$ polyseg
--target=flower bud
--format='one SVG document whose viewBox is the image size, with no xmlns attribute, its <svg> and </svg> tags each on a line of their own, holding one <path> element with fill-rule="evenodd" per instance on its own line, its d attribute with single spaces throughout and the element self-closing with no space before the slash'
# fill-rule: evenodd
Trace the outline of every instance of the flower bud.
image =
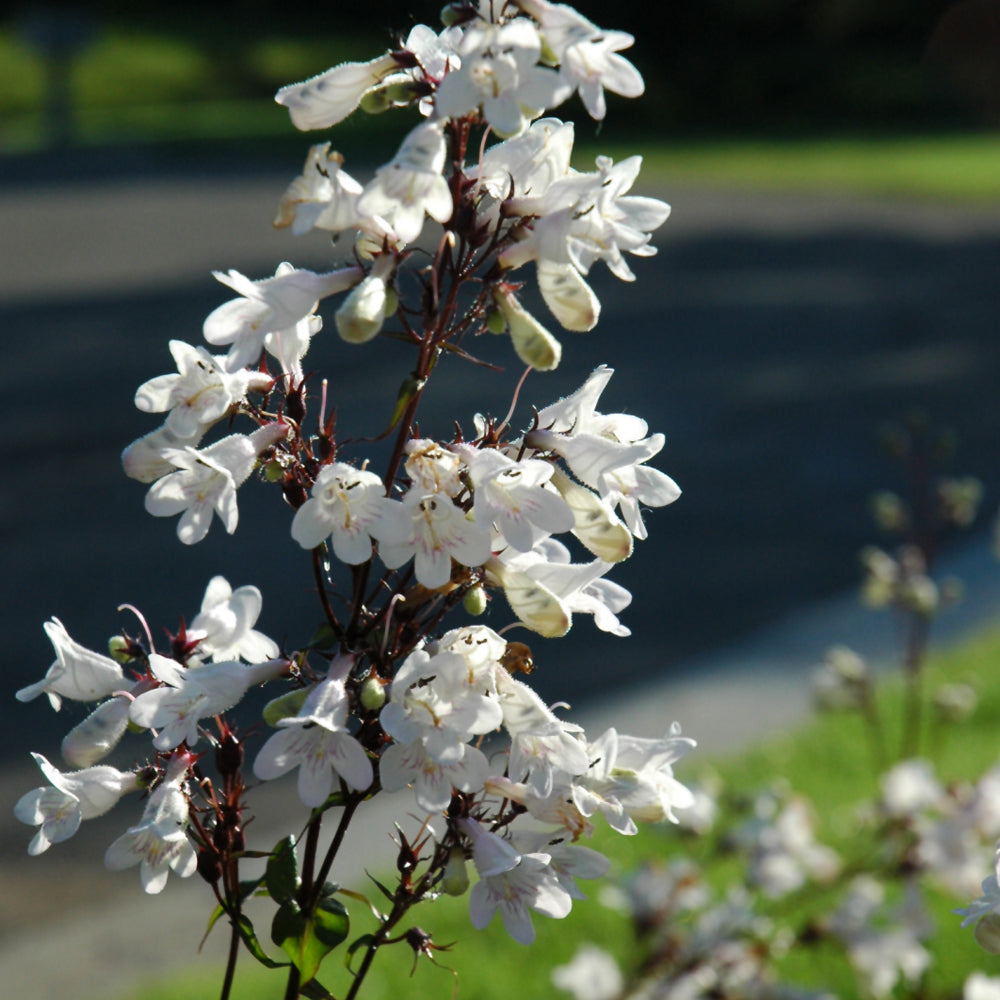
<svg viewBox="0 0 1000 1000">
<path fill-rule="evenodd" d="M 492 333 L 498 335 L 506 333 L 507 329 L 507 322 L 502 313 L 498 310 L 490 310 L 486 316 L 485 325 L 487 330 Z"/>
<path fill-rule="evenodd" d="M 391 255 L 381 255 L 375 260 L 371 273 L 352 290 L 335 314 L 336 325 L 341 338 L 350 343 L 363 343 L 371 340 L 381 331 L 388 303 L 387 284 L 395 263 Z"/>
<path fill-rule="evenodd" d="M 539 260 L 537 264 L 537 275 L 540 292 L 547 306 L 563 328 L 576 332 L 587 332 L 594 328 L 600 316 L 600 303 L 593 291 L 577 270 L 570 264 L 562 264 Z"/>
<path fill-rule="evenodd" d="M 387 86 L 381 86 L 366 92 L 361 98 L 359 104 L 360 109 L 367 114 L 374 115 L 380 114 L 388 110 L 392 105 L 392 101 L 389 96 Z"/>
<path fill-rule="evenodd" d="M 106 700 L 96 708 L 64 737 L 61 747 L 62 757 L 74 768 L 90 768 L 109 754 L 121 739 L 127 728 L 130 702 L 124 696 Z"/>
<path fill-rule="evenodd" d="M 493 291 L 494 300 L 506 320 L 514 348 L 519 358 L 528 366 L 541 371 L 553 370 L 558 366 L 561 356 L 561 345 L 521 304 L 512 291 L 504 285 L 497 285 Z"/>
<path fill-rule="evenodd" d="M 131 650 L 131 643 L 123 635 L 117 634 L 108 639 L 108 650 L 110 657 L 120 664 L 125 665 L 129 663 L 132 659 Z"/>
<path fill-rule="evenodd" d="M 272 727 L 276 727 L 278 722 L 282 719 L 295 716 L 304 703 L 312 688 L 307 687 L 293 690 L 270 701 L 265 706 L 262 712 L 262 716 L 265 722 Z"/>
<path fill-rule="evenodd" d="M 487 595 L 483 587 L 477 585 L 466 592 L 463 598 L 463 606 L 465 611 L 472 616 L 477 617 L 483 614 L 487 607 Z"/>
<path fill-rule="evenodd" d="M 385 684 L 373 674 L 369 674 L 361 686 L 359 696 L 360 703 L 366 710 L 374 712 L 380 710 L 386 702 Z"/>
<path fill-rule="evenodd" d="M 456 845 L 450 851 L 444 870 L 441 886 L 442 891 L 451 896 L 463 896 L 469 887 L 469 878 L 464 850 Z"/>
</svg>

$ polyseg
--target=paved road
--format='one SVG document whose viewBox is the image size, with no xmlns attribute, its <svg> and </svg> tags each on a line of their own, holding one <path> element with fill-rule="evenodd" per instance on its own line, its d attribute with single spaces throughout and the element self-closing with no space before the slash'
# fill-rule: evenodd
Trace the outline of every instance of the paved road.
<svg viewBox="0 0 1000 1000">
<path fill-rule="evenodd" d="M 998 431 L 1000 209 L 964 210 L 836 199 L 812 200 L 681 190 L 667 193 L 675 214 L 659 236 L 660 256 L 637 264 L 634 287 L 597 277 L 606 317 L 594 334 L 568 337 L 561 370 L 529 381 L 529 398 L 543 403 L 575 388 L 598 362 L 616 366 L 606 409 L 638 412 L 669 437 L 659 464 L 685 487 L 677 505 L 649 516 L 651 538 L 616 577 L 637 593 L 625 619 L 635 632 L 631 641 L 607 639 L 582 620 L 565 643 L 537 643 L 538 679 L 545 695 L 591 706 L 627 699 L 640 730 L 652 735 L 676 714 L 714 750 L 803 710 L 803 670 L 845 623 L 843 605 L 795 618 L 793 628 L 746 638 L 776 619 L 842 591 L 856 580 L 855 553 L 873 535 L 864 509 L 870 489 L 892 480 L 872 444 L 880 421 L 918 404 L 958 429 L 963 443 L 956 469 L 981 474 L 996 507 Z M 241 502 L 241 528 L 232 540 L 214 528 L 207 542 L 191 551 L 177 544 L 172 523 L 150 519 L 142 510 L 142 488 L 119 475 L 118 450 L 151 425 L 130 403 L 138 383 L 168 369 L 167 338 L 198 340 L 203 315 L 226 297 L 207 271 L 232 266 L 261 277 L 283 256 L 308 267 L 328 263 L 323 241 L 295 241 L 267 225 L 286 176 L 228 179 L 216 176 L 21 184 L 0 191 L 5 250 L 0 299 L 10 386 L 6 431 L 0 442 L 0 545 L 9 691 L 35 678 L 51 658 L 40 623 L 56 613 L 82 641 L 97 646 L 120 625 L 113 607 L 127 599 L 167 626 L 196 611 L 207 577 L 223 571 L 234 585 L 257 581 L 265 595 L 264 629 L 294 643 L 313 623 L 300 553 L 271 526 L 278 498 L 259 488 Z M 38 1000 L 64 995 L 66 982 L 39 979 L 29 937 L 14 933 L 18 923 L 53 926 L 81 961 L 113 920 L 119 936 L 101 955 L 101 975 L 118 959 L 123 981 L 137 972 L 127 953 L 153 961 L 124 931 L 149 919 L 192 937 L 183 887 L 162 915 L 125 877 L 93 876 L 78 859 L 100 857 L 108 832 L 96 826 L 62 854 L 28 866 L 20 860 L 29 833 L 7 819 L 0 842 L 7 908 L 0 926 L 0 975 L 9 986 L 30 970 L 25 986 Z M 402 361 L 391 346 L 356 352 L 329 338 L 319 356 L 337 372 L 341 427 L 358 426 L 399 378 Z M 0 704 L 4 755 L 56 749 L 57 730 L 47 705 L 13 706 Z M 467 370 L 443 388 L 441 414 L 507 409 L 495 377 Z M 19 766 L 3 774 L 4 803 L 34 783 Z M 738 638 L 736 657 L 712 658 L 708 651 Z M 67 962 L 84 984 L 90 967 Z M 852 618 L 852 628 L 870 637 L 870 625 Z M 72 901 L 93 904 L 80 921 Z M 391 375 L 370 365 L 375 349 Z"/>
<path fill-rule="evenodd" d="M 894 481 L 872 441 L 879 423 L 917 405 L 956 428 L 963 444 L 955 468 L 983 476 L 996 503 L 998 430 L 1000 208 L 963 210 L 835 199 L 813 200 L 680 190 L 667 193 L 675 213 L 658 235 L 660 254 L 636 264 L 639 281 L 627 286 L 595 268 L 605 316 L 593 334 L 567 337 L 560 371 L 530 379 L 524 398 L 543 404 L 576 387 L 597 363 L 617 368 L 604 407 L 637 411 L 668 438 L 657 463 L 685 489 L 680 502 L 649 515 L 650 537 L 615 577 L 636 593 L 625 619 L 635 632 L 629 644 L 606 637 L 581 620 L 567 641 L 538 643 L 539 682 L 548 698 L 562 697 L 569 678 L 577 699 L 673 670 L 690 656 L 854 583 L 857 548 L 874 537 L 864 508 L 871 489 Z M 294 644 L 314 623 L 301 554 L 273 524 L 279 498 L 257 484 L 241 491 L 241 527 L 233 539 L 214 527 L 205 543 L 187 550 L 175 540 L 173 520 L 153 520 L 143 512 L 143 489 L 119 473 L 118 450 L 155 424 L 130 404 L 136 385 L 171 368 L 166 343 L 171 336 L 199 343 L 202 317 L 228 295 L 207 272 L 232 266 L 262 277 L 284 256 L 302 265 L 329 265 L 325 239 L 297 239 L 270 229 L 271 212 L 287 176 L 232 178 L 209 176 L 13 186 L 0 192 L 0 215 L 6 246 L 0 301 L 10 385 L 6 432 L 0 437 L 2 602 L 16 617 L 6 639 L 9 685 L 28 683 L 51 660 L 41 623 L 54 613 L 85 643 L 98 645 L 121 624 L 113 608 L 129 600 L 165 627 L 196 612 L 207 577 L 221 571 L 236 585 L 256 581 L 265 592 L 264 629 Z M 333 371 L 343 433 L 381 421 L 407 361 L 395 344 L 355 350 L 329 337 L 314 349 L 318 367 Z M 505 379 L 455 363 L 423 428 L 447 434 L 453 414 L 469 425 L 476 410 L 506 411 Z M 41 702 L 25 708 L 0 705 L 8 752 L 54 720 Z M 507 345 L 497 339 L 482 348 L 504 364 Z"/>
</svg>

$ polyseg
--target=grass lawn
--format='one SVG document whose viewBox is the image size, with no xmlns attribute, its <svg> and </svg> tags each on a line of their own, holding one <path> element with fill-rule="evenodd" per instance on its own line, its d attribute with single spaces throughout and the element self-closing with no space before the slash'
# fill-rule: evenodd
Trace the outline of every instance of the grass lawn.
<svg viewBox="0 0 1000 1000">
<path fill-rule="evenodd" d="M 130 143 L 187 143 L 223 151 L 227 143 L 263 142 L 288 145 L 290 165 L 297 165 L 308 142 L 322 138 L 295 132 L 285 111 L 270 99 L 279 86 L 311 76 L 343 60 L 368 58 L 384 49 L 386 39 L 336 36 L 279 36 L 233 45 L 232 38 L 112 23 L 106 24 L 74 61 L 68 74 L 76 145 L 97 146 Z M 594 138 L 595 126 L 588 121 L 579 126 L 577 167 L 592 170 L 593 155 L 602 152 L 619 158 L 643 150 L 645 183 L 693 182 L 734 188 L 812 193 L 839 192 L 971 202 L 1000 201 L 1000 133 L 773 139 L 688 139 L 670 135 L 670 124 L 653 119 L 639 123 L 636 138 L 611 149 Z M 15 29 L 0 29 L 0 155 L 37 152 L 46 148 L 46 69 L 38 54 Z M 371 118 L 359 112 L 336 130 L 333 140 L 342 151 L 367 149 L 369 157 L 398 142 L 400 121 L 394 113 Z M 564 114 L 583 120 L 587 117 L 575 99 Z M 655 94 L 645 98 L 655 117 Z"/>
<path fill-rule="evenodd" d="M 852 715 L 822 715 L 811 719 L 796 732 L 762 744 L 730 759 L 706 763 L 692 753 L 678 768 L 679 777 L 689 782 L 708 772 L 721 776 L 727 788 L 750 795 L 780 779 L 811 799 L 818 819 L 817 839 L 836 848 L 848 865 L 879 847 L 859 836 L 858 804 L 876 797 L 877 785 L 860 719 Z M 626 962 L 636 951 L 625 916 L 599 902 L 599 885 L 583 883 L 593 898 L 576 904 L 566 921 L 534 917 L 539 940 L 528 949 L 509 940 L 497 918 L 487 930 L 477 933 L 467 921 L 467 900 L 444 898 L 414 912 L 412 922 L 433 933 L 436 943 L 458 942 L 453 951 L 441 954 L 441 963 L 458 971 L 458 996 L 478 1000 L 543 999 L 561 995 L 549 984 L 550 969 L 569 960 L 581 942 L 596 942 Z M 925 735 L 942 782 L 977 778 L 998 760 L 997 721 L 1000 717 L 1000 632 L 998 628 L 937 657 L 927 673 L 927 691 L 944 682 L 970 682 L 980 694 L 976 712 L 959 726 L 933 728 Z M 613 858 L 613 874 L 624 875 L 646 860 L 687 856 L 703 866 L 717 890 L 740 878 L 741 865 L 732 854 L 718 853 L 713 835 L 694 837 L 668 825 L 642 828 L 635 838 L 623 838 L 601 829 L 590 843 Z M 935 889 L 927 893 L 937 929 L 927 945 L 935 956 L 920 995 L 923 1000 L 952 1000 L 960 995 L 962 982 L 974 968 L 997 975 L 996 959 L 982 951 L 951 910 L 968 902 Z M 451 974 L 422 960 L 411 980 L 411 953 L 403 947 L 379 956 L 361 996 L 377 998 L 417 994 L 424 1000 L 450 1000 L 457 983 Z M 825 946 L 790 951 L 782 969 L 788 981 L 814 988 L 827 988 L 844 997 L 859 995 L 857 983 L 839 948 Z M 116 1000 L 184 1000 L 215 995 L 220 980 L 198 974 L 144 987 L 140 993 Z M 813 914 L 823 913 L 825 889 L 813 887 L 778 902 L 761 901 L 760 912 L 799 927 Z M 282 994 L 284 974 L 264 970 L 247 958 L 241 961 L 234 997 L 240 1000 L 269 1000 Z M 888 745 L 898 742 L 902 703 L 900 682 L 890 677 L 880 688 L 879 701 Z M 343 996 L 348 980 L 340 958 L 342 952 L 331 955 L 319 979 L 336 995 Z M 374 924 L 357 903 L 351 902 L 352 937 Z M 685 720 L 691 733 L 697 732 L 697 720 Z"/>
</svg>

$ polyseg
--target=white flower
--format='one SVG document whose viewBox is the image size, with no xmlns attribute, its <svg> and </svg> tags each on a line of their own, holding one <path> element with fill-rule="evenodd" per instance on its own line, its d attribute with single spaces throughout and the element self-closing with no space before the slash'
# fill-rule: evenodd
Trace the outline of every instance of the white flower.
<svg viewBox="0 0 1000 1000">
<path fill-rule="evenodd" d="M 115 660 L 87 649 L 71 639 L 61 622 L 54 617 L 43 626 L 57 657 L 41 680 L 16 692 L 17 701 L 28 702 L 45 692 L 54 710 L 59 710 L 62 698 L 88 702 L 103 700 L 125 684 L 122 668 Z"/>
<path fill-rule="evenodd" d="M 169 412 L 164 427 L 179 439 L 191 439 L 222 418 L 243 396 L 253 377 L 250 371 L 224 372 L 207 350 L 172 339 L 169 343 L 170 350 L 178 369 L 178 373 L 159 376 L 141 385 L 135 394 L 135 406 L 145 412 Z"/>
<path fill-rule="evenodd" d="M 553 968 L 551 976 L 553 984 L 558 988 L 570 992 L 576 1000 L 613 1000 L 622 992 L 624 981 L 620 970 L 615 960 L 609 953 L 594 945 L 585 944 L 580 946 L 569 964 Z"/>
<path fill-rule="evenodd" d="M 229 301 L 218 307 L 205 319 L 203 330 L 204 338 L 212 345 L 231 345 L 226 359 L 231 372 L 256 362 L 268 333 L 291 328 L 314 311 L 318 300 L 345 290 L 358 283 L 364 277 L 361 267 L 353 266 L 323 274 L 295 268 L 286 263 L 279 266 L 273 277 L 254 281 L 232 269 L 227 274 L 212 272 L 217 280 L 239 293 L 240 297 Z"/>
<path fill-rule="evenodd" d="M 175 466 L 164 456 L 167 452 L 188 447 L 197 448 L 207 428 L 199 428 L 192 437 L 181 437 L 162 424 L 159 428 L 135 440 L 123 450 L 121 457 L 123 468 L 128 477 L 147 484 L 151 483 L 175 470 Z"/>
<path fill-rule="evenodd" d="M 176 530 L 183 544 L 195 544 L 207 535 L 214 512 L 218 515 L 228 533 L 233 535 L 238 523 L 236 489 L 249 477 L 257 457 L 257 450 L 251 438 L 245 435 L 231 435 L 200 451 L 191 447 L 165 450 L 163 454 L 177 469 L 153 483 L 146 496 L 145 507 L 150 514 L 161 517 L 182 514 Z"/>
<path fill-rule="evenodd" d="M 251 585 L 243 586 L 234 591 L 224 577 L 216 576 L 208 583 L 199 614 L 192 620 L 188 630 L 188 636 L 199 640 L 199 654 L 209 655 L 216 661 L 242 658 L 252 664 L 277 657 L 279 650 L 275 642 L 253 628 L 262 610 L 262 597 L 258 588 Z"/>
<path fill-rule="evenodd" d="M 197 856 L 185 833 L 188 813 L 185 795 L 177 783 L 168 781 L 158 786 L 150 796 L 139 824 L 130 828 L 108 847 L 104 860 L 107 868 L 116 872 L 139 864 L 141 881 L 145 892 L 152 894 L 160 893 L 166 885 L 170 869 L 182 878 L 190 877 L 197 868 Z"/>
<path fill-rule="evenodd" d="M 457 118 L 480 109 L 494 131 L 502 137 L 517 135 L 545 109 L 561 103 L 573 89 L 554 72 L 538 65 L 542 45 L 536 26 L 526 18 L 517 18 L 502 25 L 480 23 L 468 28 L 459 46 L 460 67 L 449 73 L 439 85 L 435 98 L 435 106 L 439 116 Z"/>
<path fill-rule="evenodd" d="M 673 810 L 689 808 L 694 802 L 691 792 L 673 777 L 672 764 L 696 745 L 694 741 L 681 735 L 679 725 L 675 722 L 666 736 L 660 739 L 650 739 L 618 734 L 611 728 L 588 749 L 588 757 L 593 763 L 589 772 L 574 783 L 574 800 L 586 816 L 599 807 L 614 828 L 627 833 L 614 819 L 616 802 L 632 820 L 641 822 L 678 821 Z M 612 803 L 610 812 L 604 803 Z"/>
<path fill-rule="evenodd" d="M 198 724 L 201 719 L 218 715 L 237 704 L 249 688 L 287 673 L 288 663 L 284 660 L 272 660 L 250 666 L 239 662 L 220 662 L 183 667 L 175 661 L 155 653 L 149 655 L 150 670 L 163 685 L 139 695 L 131 704 L 129 715 L 133 722 L 140 726 L 159 730 L 152 743 L 159 750 L 173 749 L 185 740 L 190 747 L 197 743 L 199 736 Z"/>
<path fill-rule="evenodd" d="M 429 589 L 442 588 L 450 582 L 452 559 L 465 566 L 474 567 L 482 565 L 490 556 L 490 539 L 485 530 L 467 517 L 446 494 L 423 494 L 417 492 L 406 495 L 397 523 L 387 524 L 385 518 L 379 528 L 379 555 L 389 569 L 400 568 L 412 555 L 417 581 Z"/>
<path fill-rule="evenodd" d="M 439 223 L 446 223 L 451 217 L 453 209 L 452 194 L 442 173 L 447 155 L 442 122 L 430 121 L 417 126 L 407 136 L 393 159 L 377 171 L 375 177 L 365 188 L 358 203 L 358 210 L 361 214 L 384 220 L 391 226 L 399 242 L 410 243 L 416 240 L 422 230 L 425 213 Z"/>
<path fill-rule="evenodd" d="M 962 1000 L 1000 1000 L 1000 977 L 991 977 L 978 970 L 973 972 L 966 978 L 963 988 Z"/>
<path fill-rule="evenodd" d="M 303 82 L 286 86 L 280 89 L 275 97 L 276 102 L 288 108 L 294 126 L 303 131 L 331 127 L 350 115 L 358 106 L 365 93 L 399 67 L 390 53 L 365 62 L 345 62 Z"/>
<path fill-rule="evenodd" d="M 882 777 L 883 806 L 892 817 L 915 817 L 918 813 L 938 805 L 944 797 L 944 791 L 933 775 L 933 766 L 928 760 L 915 759 L 900 762 Z"/>
<path fill-rule="evenodd" d="M 481 791 L 490 771 L 489 761 L 481 751 L 469 744 L 462 744 L 461 756 L 456 760 L 439 761 L 429 754 L 422 738 L 410 743 L 395 743 L 384 751 L 380 760 L 379 773 L 383 789 L 392 792 L 412 784 L 418 806 L 431 813 L 447 810 L 455 788 L 468 794 Z"/>
<path fill-rule="evenodd" d="M 529 686 L 500 672 L 498 678 L 504 725 L 511 737 L 508 771 L 510 778 L 516 782 L 526 779 L 530 787 L 544 798 L 552 794 L 553 790 L 564 779 L 584 774 L 590 766 L 590 757 L 579 726 L 559 719 Z"/>
<path fill-rule="evenodd" d="M 639 97 L 644 91 L 643 79 L 633 65 L 616 53 L 633 45 L 634 37 L 625 32 L 601 30 L 568 5 L 550 3 L 546 0 L 519 0 L 519 7 L 539 20 L 545 42 L 555 55 L 560 65 L 560 73 L 579 94 L 589 114 L 596 120 L 603 120 L 606 112 L 604 88 L 627 98 Z"/>
<path fill-rule="evenodd" d="M 331 535 L 335 556 L 346 564 L 355 565 L 365 562 L 371 557 L 372 537 L 381 519 L 395 508 L 384 498 L 384 487 L 378 475 L 366 470 L 358 470 L 345 463 L 337 462 L 323 467 L 316 479 L 309 500 L 296 512 L 291 529 L 293 539 L 306 549 L 315 548 Z"/>
<path fill-rule="evenodd" d="M 83 768 L 94 765 L 114 749 L 126 731 L 129 719 L 130 698 L 125 695 L 105 700 L 84 719 L 70 730 L 61 742 L 61 752 L 64 759 L 73 766 Z"/>
<path fill-rule="evenodd" d="M 342 169 L 343 158 L 339 153 L 330 151 L 330 142 L 311 146 L 302 173 L 291 182 L 282 197 L 274 223 L 275 228 L 291 227 L 293 234 L 300 235 L 314 228 L 337 233 L 356 226 L 358 222 L 357 203 L 363 189 L 361 184 Z"/>
<path fill-rule="evenodd" d="M 499 909 L 506 930 L 517 942 L 528 945 L 534 941 L 535 933 L 529 909 L 557 919 L 565 917 L 571 910 L 573 900 L 549 865 L 550 855 L 545 853 L 518 853 L 506 840 L 483 829 L 474 819 L 461 819 L 458 824 L 472 842 L 473 857 L 480 879 L 470 892 L 470 920 L 478 930 L 486 927 Z"/>
<path fill-rule="evenodd" d="M 480 166 L 470 166 L 470 176 L 478 178 L 480 184 L 496 202 L 502 202 L 511 197 L 541 196 L 556 181 L 566 176 L 569 171 L 574 137 L 574 125 L 555 118 L 544 118 L 535 121 L 521 134 L 492 146 L 484 153 Z"/>
<path fill-rule="evenodd" d="M 645 257 L 655 255 L 657 249 L 650 244 L 650 236 L 669 216 L 670 206 L 657 199 L 627 195 L 638 175 L 642 158 L 633 155 L 617 165 L 608 157 L 597 157 L 597 172 L 584 174 L 573 172 L 552 184 L 543 195 L 510 199 L 506 206 L 509 214 L 538 217 L 531 222 L 531 235 L 500 253 L 498 259 L 503 266 L 516 267 L 532 259 L 572 265 L 582 274 L 587 274 L 594 261 L 603 260 L 615 276 L 630 282 L 636 278 L 622 255 L 626 252 Z"/>
<path fill-rule="evenodd" d="M 488 562 L 487 571 L 491 578 L 500 584 L 512 609 L 525 626 L 547 637 L 561 636 L 570 629 L 573 613 L 592 614 L 598 628 L 621 637 L 628 636 L 630 631 L 616 616 L 631 603 L 631 592 L 613 582 L 602 578 L 613 566 L 598 559 L 586 564 L 571 564 L 569 550 L 555 539 L 547 538 L 537 543 L 530 552 L 518 553 L 507 550 Z"/>
<path fill-rule="evenodd" d="M 53 844 L 68 840 L 77 830 L 82 820 L 93 818 L 108 812 L 124 794 L 137 788 L 136 775 L 132 772 L 122 772 L 110 766 L 96 766 L 74 772 L 62 773 L 42 755 L 33 753 L 32 757 L 50 783 L 50 787 L 37 788 L 21 797 L 14 807 L 15 816 L 23 823 L 40 826 L 28 848 L 28 854 L 39 855 Z"/>
<path fill-rule="evenodd" d="M 443 448 L 436 440 L 415 438 L 407 442 L 405 449 L 406 458 L 405 470 L 411 481 L 411 488 L 426 493 L 443 493 L 454 498 L 465 488 L 461 478 L 462 468 L 462 460 L 457 452 Z"/>
<path fill-rule="evenodd" d="M 554 467 L 550 462 L 533 459 L 514 460 L 495 449 L 476 449 L 466 447 L 461 452 L 468 466 L 475 488 L 473 511 L 478 524 L 494 523 L 506 542 L 521 552 L 530 551 L 536 539 L 546 534 L 571 531 L 575 524 L 573 512 L 560 494 L 545 487 L 553 475 Z"/>
<path fill-rule="evenodd" d="M 364 749 L 346 728 L 349 706 L 344 680 L 351 661 L 346 658 L 332 663 L 328 677 L 310 692 L 298 715 L 282 719 L 277 723 L 279 731 L 272 735 L 261 749 L 254 763 L 254 773 L 263 780 L 271 780 L 299 767 L 298 790 L 301 801 L 310 808 L 319 808 L 333 792 L 333 778 L 338 775 L 351 788 L 362 791 L 371 785 L 373 778 L 372 765 Z"/>
<path fill-rule="evenodd" d="M 418 649 L 408 656 L 392 681 L 390 699 L 380 712 L 380 722 L 385 732 L 398 743 L 407 744 L 421 741 L 431 758 L 442 763 L 455 762 L 464 756 L 463 744 L 474 735 L 482 735 L 498 728 L 504 718 L 501 707 L 495 698 L 474 683 L 469 683 L 469 665 L 462 655 L 447 651 L 430 656 L 426 650 Z"/>
</svg>

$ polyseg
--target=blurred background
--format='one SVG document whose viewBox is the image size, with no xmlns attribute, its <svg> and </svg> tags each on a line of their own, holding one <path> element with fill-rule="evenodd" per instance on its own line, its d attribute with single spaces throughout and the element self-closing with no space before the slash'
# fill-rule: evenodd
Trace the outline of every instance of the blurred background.
<svg viewBox="0 0 1000 1000">
<path fill-rule="evenodd" d="M 608 637 L 581 618 L 566 642 L 536 641 L 537 683 L 545 697 L 587 701 L 689 668 L 693 658 L 857 583 L 860 546 L 880 539 L 867 511 L 871 491 L 905 479 L 878 451 L 879 428 L 915 408 L 955 431 L 958 449 L 950 468 L 982 478 L 990 511 L 997 504 L 1000 214 L 1000 8 L 998 0 L 704 0 L 695 4 L 581 4 L 592 21 L 636 35 L 630 57 L 647 80 L 644 100 L 610 99 L 607 122 L 591 123 L 576 100 L 556 113 L 577 119 L 578 168 L 588 169 L 596 152 L 646 157 L 636 191 L 672 202 L 674 215 L 656 236 L 659 256 L 635 264 L 637 283 L 624 286 L 599 267 L 591 274 L 604 308 L 602 323 L 588 337 L 567 336 L 560 371 L 530 379 L 524 398 L 540 406 L 574 390 L 600 362 L 618 369 L 601 409 L 637 412 L 668 439 L 655 464 L 678 480 L 685 493 L 674 507 L 649 514 L 650 539 L 612 576 L 636 594 L 622 618 L 635 634 L 628 642 Z M 129 619 L 114 612 L 126 600 L 142 609 L 158 634 L 195 614 L 211 575 L 262 587 L 262 629 L 293 648 L 318 620 L 305 557 L 288 539 L 278 494 L 254 482 L 240 491 L 241 527 L 231 539 L 215 523 L 206 542 L 187 550 L 176 540 L 174 519 L 154 520 L 143 512 L 143 488 L 120 473 L 119 450 L 156 424 L 131 406 L 136 386 L 171 369 L 168 338 L 200 343 L 202 318 L 230 295 L 209 276 L 214 267 L 264 277 L 281 260 L 328 270 L 339 257 L 320 234 L 297 240 L 269 226 L 278 198 L 318 135 L 297 134 L 272 93 L 345 59 L 372 57 L 406 34 L 415 18 L 402 3 L 339 2 L 310 9 L 248 0 L 229 4 L 29 4 L 0 21 L 0 220 L 5 237 L 0 312 L 7 348 L 11 404 L 0 446 L 7 668 L 11 692 L 41 675 L 52 657 L 41 623 L 54 613 L 80 641 L 97 649 Z M 333 379 L 342 433 L 350 438 L 382 425 L 408 361 L 395 343 L 359 352 L 325 336 L 309 358 Z M 469 428 L 475 411 L 506 412 L 512 378 L 458 367 L 452 380 L 441 379 L 421 430 L 446 434 L 455 418 Z M 396 147 L 406 114 L 367 117 L 359 112 L 332 134 L 349 170 L 362 178 Z M 8 697 L 0 707 L 5 755 L 55 743 L 76 709 L 56 718 L 42 701 L 19 707 Z M 479 353 L 513 370 L 508 346 L 498 339 Z M 507 621 L 500 597 L 487 622 Z M 415 17 L 436 24 L 433 3 Z"/>
<path fill-rule="evenodd" d="M 868 499 L 878 487 L 906 491 L 906 472 L 879 449 L 886 423 L 916 412 L 951 431 L 945 470 L 981 478 L 986 502 L 970 545 L 983 552 L 1000 493 L 1000 337 L 1000 0 L 714 0 L 669 4 L 582 1 L 580 11 L 604 27 L 631 31 L 648 93 L 639 101 L 610 98 L 607 122 L 591 123 L 575 100 L 555 113 L 577 119 L 577 168 L 590 169 L 595 153 L 645 155 L 636 192 L 671 202 L 673 216 L 655 236 L 658 256 L 634 262 L 637 283 L 624 286 L 598 265 L 590 275 L 603 304 L 602 322 L 589 336 L 565 335 L 561 369 L 529 378 L 515 421 L 576 388 L 600 362 L 617 369 L 600 409 L 638 413 L 668 440 L 655 462 L 685 490 L 674 506 L 647 514 L 650 538 L 611 576 L 635 593 L 622 617 L 633 638 L 611 638 L 580 617 L 566 641 L 533 640 L 539 691 L 583 708 L 626 694 L 642 695 L 648 682 L 694 676 L 724 646 L 737 669 L 760 670 L 768 655 L 742 656 L 763 630 L 858 586 L 862 545 L 891 542 L 873 526 Z M 140 383 L 171 370 L 168 339 L 200 343 L 202 319 L 230 295 L 209 272 L 234 268 L 260 279 L 282 261 L 329 270 L 341 255 L 320 233 L 298 239 L 270 227 L 278 199 L 319 134 L 298 134 L 272 98 L 277 87 L 389 48 L 417 20 L 436 25 L 438 6 L 342 1 L 309 7 L 245 0 L 239 3 L 26 4 L 0 19 L 0 322 L 8 368 L 8 402 L 0 444 L 0 600 L 4 609 L 6 694 L 0 702 L 4 886 L 0 931 L 16 967 L 21 944 L 9 933 L 117 889 L 136 897 L 135 872 L 114 879 L 91 865 L 124 821 L 95 824 L 40 865 L 21 864 L 31 832 L 11 819 L 10 804 L 37 781 L 28 749 L 58 759 L 58 741 L 84 708 L 17 704 L 12 692 L 40 677 L 53 658 L 41 624 L 56 614 L 76 639 L 97 650 L 131 618 L 114 610 L 125 601 L 143 610 L 157 636 L 196 614 L 210 576 L 259 585 L 265 598 L 260 628 L 291 648 L 309 637 L 318 618 L 307 557 L 290 539 L 280 496 L 254 481 L 240 491 L 240 527 L 231 538 L 215 523 L 205 542 L 187 549 L 175 537 L 175 519 L 152 519 L 143 510 L 144 487 L 121 474 L 120 449 L 157 424 L 131 404 Z M 342 436 L 357 437 L 384 426 L 408 359 L 394 341 L 353 350 L 327 331 L 313 346 L 309 362 L 330 377 Z M 475 352 L 508 369 L 505 376 L 453 363 L 432 387 L 420 430 L 443 435 L 478 411 L 505 414 L 517 373 L 507 341 L 492 337 Z M 359 180 L 390 155 L 411 118 L 355 114 L 330 136 Z M 802 674 L 823 655 L 828 637 L 807 633 L 795 670 Z M 63 995 L 31 970 L 33 996 Z M 498 627 L 509 619 L 499 596 L 484 620 Z M 710 735 L 710 718 L 683 719 L 687 731 Z M 887 631 L 889 623 L 873 615 L 861 629 Z M 660 733 L 674 717 L 663 704 Z"/>
</svg>

